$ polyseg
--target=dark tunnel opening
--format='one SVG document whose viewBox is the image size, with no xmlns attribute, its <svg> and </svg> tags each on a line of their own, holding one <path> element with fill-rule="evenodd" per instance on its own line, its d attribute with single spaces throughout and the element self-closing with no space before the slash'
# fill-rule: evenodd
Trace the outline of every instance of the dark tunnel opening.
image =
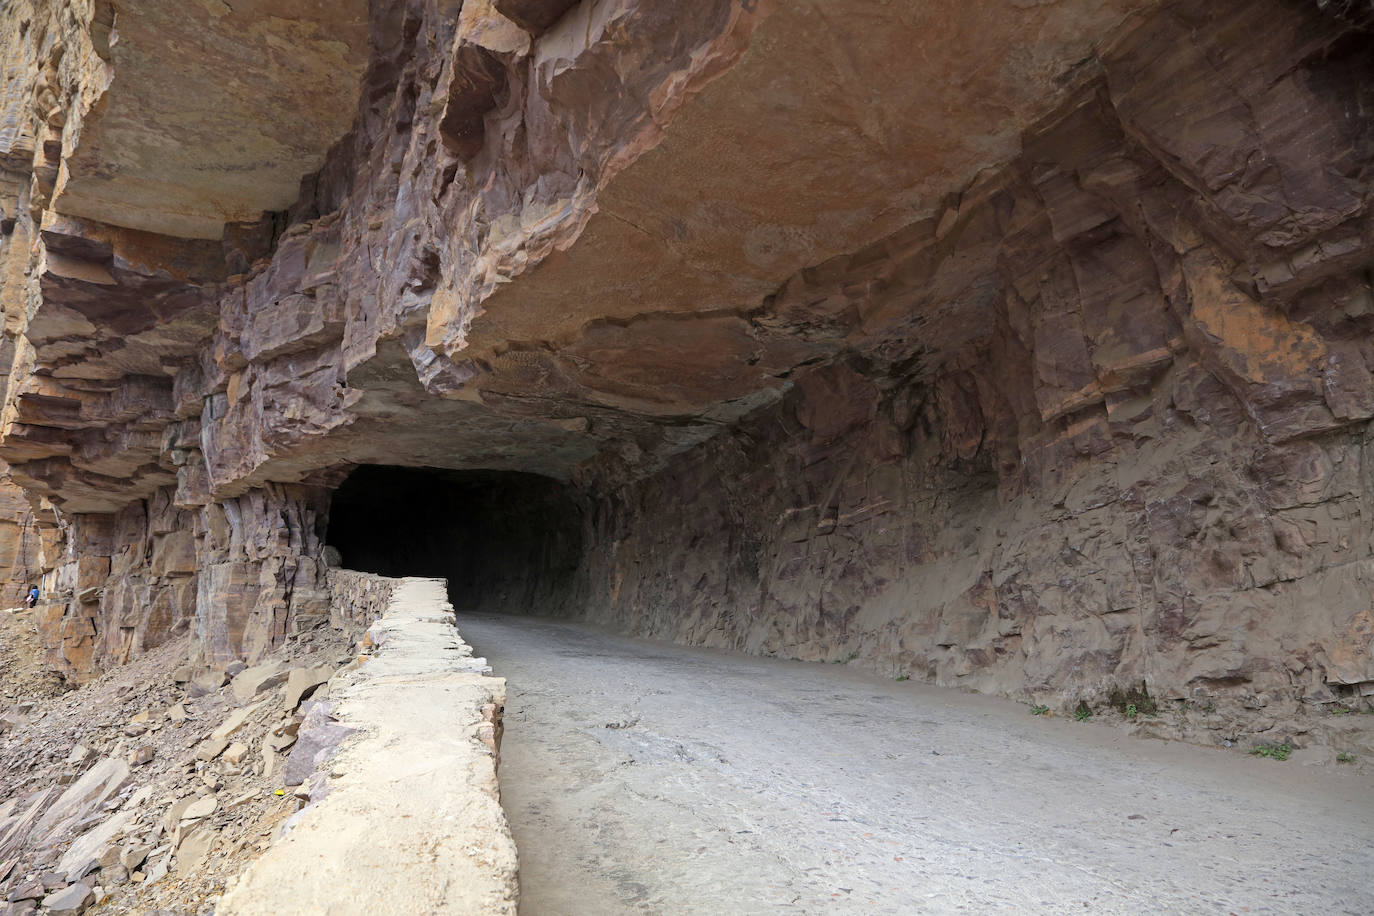
<svg viewBox="0 0 1374 916">
<path fill-rule="evenodd" d="M 451 602 L 459 613 L 471 611 L 549 615 L 568 613 L 575 596 L 582 551 L 582 506 L 573 487 L 537 474 L 494 471 L 465 471 L 366 465 L 355 469 L 332 496 L 326 541 L 340 552 L 343 567 L 395 577 L 408 576 L 445 577 Z"/>
</svg>

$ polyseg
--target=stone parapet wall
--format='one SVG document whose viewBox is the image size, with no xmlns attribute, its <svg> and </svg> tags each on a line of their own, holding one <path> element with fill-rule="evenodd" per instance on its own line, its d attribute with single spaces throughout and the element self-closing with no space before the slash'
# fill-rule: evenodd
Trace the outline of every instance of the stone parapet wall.
<svg viewBox="0 0 1374 916">
<path fill-rule="evenodd" d="M 310 806 L 294 818 L 290 830 L 230 886 L 215 908 L 225 916 L 277 916 L 284 913 L 379 914 L 425 913 L 482 916 L 515 916 L 518 893 L 516 848 L 498 796 L 497 766 L 505 685 L 459 636 L 442 579 L 391 579 L 389 588 L 352 574 L 330 578 L 372 608 L 385 587 L 391 594 L 383 615 L 370 626 L 372 648 L 354 669 L 337 674 L 330 683 L 330 730 L 342 740 L 335 755 L 315 754 L 320 767 L 309 783 Z"/>
<path fill-rule="evenodd" d="M 353 637 L 361 636 L 384 613 L 390 602 L 398 580 L 390 577 L 340 568 L 330 568 L 327 572 L 327 580 L 330 597 L 330 624 L 336 629 L 343 631 Z"/>
</svg>

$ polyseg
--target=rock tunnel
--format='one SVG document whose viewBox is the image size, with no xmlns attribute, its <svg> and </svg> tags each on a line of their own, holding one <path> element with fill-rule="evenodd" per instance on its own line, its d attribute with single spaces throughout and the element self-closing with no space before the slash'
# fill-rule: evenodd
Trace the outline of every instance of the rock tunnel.
<svg viewBox="0 0 1374 916">
<path fill-rule="evenodd" d="M 448 580 L 450 601 L 459 612 L 548 613 L 566 607 L 576 591 L 583 536 L 583 509 L 572 487 L 546 476 L 519 472 L 400 467 L 367 465 L 355 469 L 333 494 L 326 541 L 339 551 L 343 567 L 382 575 L 442 577 Z"/>
<path fill-rule="evenodd" d="M 1214 710 L 1170 731 L 1232 737 L 1249 726 L 1306 728 L 1323 706 L 1374 686 L 1368 582 L 1374 571 L 1370 443 L 1374 428 L 1374 181 L 1368 3 L 1279 0 L 1006 4 L 621 0 L 563 5 L 557 21 L 531 25 L 524 2 L 315 4 L 298 20 L 262 17 L 268 3 L 189 5 L 143 0 L 95 22 L 60 12 L 93 4 L 31 3 L 0 38 L 18 76 L 1 101 L 0 223 L 10 225 L 0 256 L 6 323 L 0 346 L 0 477 L 52 521 L 40 535 L 45 645 L 70 679 L 86 680 L 193 623 L 210 661 L 252 657 L 325 612 L 322 508 L 342 462 L 359 469 L 337 491 L 328 538 L 350 568 L 447 577 L 456 608 L 570 614 L 638 635 L 813 661 L 850 660 L 885 674 L 1073 708 L 1146 685 L 1152 698 Z M 168 53 L 167 35 L 221 35 L 216 55 Z"/>
</svg>

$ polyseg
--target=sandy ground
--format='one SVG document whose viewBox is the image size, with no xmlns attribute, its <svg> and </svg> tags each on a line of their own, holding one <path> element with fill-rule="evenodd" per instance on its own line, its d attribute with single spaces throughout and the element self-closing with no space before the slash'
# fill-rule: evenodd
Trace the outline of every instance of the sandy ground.
<svg viewBox="0 0 1374 916">
<path fill-rule="evenodd" d="M 509 682 L 500 788 L 520 853 L 521 913 L 527 916 L 574 914 L 933 913 L 1374 913 L 1374 780 L 1365 766 L 1313 768 L 1224 751 L 1129 737 L 1111 726 L 1031 716 L 1022 704 L 875 677 L 846 667 L 770 660 L 606 635 L 582 624 L 459 614 L 460 633 Z"/>
</svg>

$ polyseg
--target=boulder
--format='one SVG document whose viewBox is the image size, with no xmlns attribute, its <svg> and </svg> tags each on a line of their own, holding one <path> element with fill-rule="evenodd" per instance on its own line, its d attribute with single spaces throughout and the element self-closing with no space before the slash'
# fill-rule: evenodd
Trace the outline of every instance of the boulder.
<svg viewBox="0 0 1374 916">
<path fill-rule="evenodd" d="M 248 703 L 256 696 L 283 683 L 287 679 L 290 669 L 285 665 L 277 661 L 245 669 L 234 678 L 230 688 L 235 698 L 239 703 Z"/>
<path fill-rule="evenodd" d="M 0 735 L 1 735 L 23 724 L 25 720 L 24 716 L 15 709 L 11 709 L 0 714 Z"/>
<path fill-rule="evenodd" d="M 213 731 L 211 737 L 216 740 L 226 738 L 235 733 L 246 724 L 260 706 L 256 704 L 235 711 L 229 715 L 223 723 Z"/>
<path fill-rule="evenodd" d="M 296 744 L 292 748 L 283 770 L 283 781 L 286 786 L 298 786 L 305 782 L 315 770 L 317 766 L 329 757 L 343 740 L 356 730 L 338 724 L 330 714 L 329 704 L 321 702 L 313 704 L 298 732 Z"/>
<path fill-rule="evenodd" d="M 83 883 L 76 883 L 50 894 L 42 900 L 42 906 L 50 916 L 79 916 L 95 903 L 95 895 L 92 888 Z"/>
<path fill-rule="evenodd" d="M 233 766 L 237 766 L 243 761 L 249 750 L 248 745 L 235 741 L 224 752 L 222 756 L 225 761 Z"/>
<path fill-rule="evenodd" d="M 192 872 L 202 864 L 213 848 L 218 836 L 218 832 L 204 826 L 200 826 L 186 832 L 183 836 L 176 852 L 178 874 L 186 874 Z"/>
<path fill-rule="evenodd" d="M 110 843 L 132 825 L 135 819 L 135 813 L 131 811 L 121 811 L 79 837 L 70 845 L 57 864 L 57 871 L 63 874 L 69 882 L 78 880 L 102 864 L 102 859 Z M 117 855 L 109 861 L 117 861 Z"/>
<path fill-rule="evenodd" d="M 119 863 L 131 871 L 137 869 L 147 858 L 150 851 L 148 846 L 135 844 L 126 846 L 120 851 Z"/>
<path fill-rule="evenodd" d="M 207 669 L 198 673 L 189 681 L 188 694 L 191 698 L 195 698 L 207 695 L 217 691 L 228 682 L 229 678 L 224 672 L 212 669 Z"/>
<path fill-rule="evenodd" d="M 42 881 L 38 880 L 29 880 L 20 884 L 6 896 L 6 901 L 13 902 L 27 900 L 38 900 L 45 896 L 47 892 Z"/>
<path fill-rule="evenodd" d="M 318 687 L 328 681 L 334 675 L 335 669 L 332 665 L 321 665 L 317 666 L 292 668 L 286 680 L 285 698 L 282 704 L 287 712 L 293 712 L 301 702 L 315 692 Z"/>
<path fill-rule="evenodd" d="M 202 742 L 197 748 L 194 754 L 195 758 L 207 762 L 212 761 L 222 753 L 229 745 L 229 739 L 221 737 L 211 737 Z"/>
<path fill-rule="evenodd" d="M 40 841 L 63 833 L 72 825 L 98 811 L 128 783 L 132 772 L 125 761 L 112 758 L 104 758 L 92 767 L 78 780 L 65 790 L 36 823 L 30 841 Z"/>
<path fill-rule="evenodd" d="M 169 865 L 170 853 L 162 856 L 145 868 L 145 883 L 154 883 L 164 878 L 167 874 Z"/>
<path fill-rule="evenodd" d="M 218 809 L 218 801 L 214 795 L 205 795 L 195 800 L 183 810 L 180 816 L 180 822 L 184 824 L 206 818 L 213 814 Z"/>
<path fill-rule="evenodd" d="M 123 730 L 125 735 L 132 737 L 137 737 L 147 732 L 150 724 L 150 716 L 147 711 L 143 711 L 132 717 L 125 726 Z"/>
</svg>

